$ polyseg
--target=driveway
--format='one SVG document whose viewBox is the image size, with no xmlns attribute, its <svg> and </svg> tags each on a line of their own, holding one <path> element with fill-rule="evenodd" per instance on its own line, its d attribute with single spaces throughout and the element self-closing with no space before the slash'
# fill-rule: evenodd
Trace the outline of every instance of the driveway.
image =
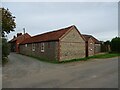
<svg viewBox="0 0 120 90">
<path fill-rule="evenodd" d="M 73 62 L 62 64 L 56 64 L 44 62 L 37 60 L 33 58 L 18 54 L 12 53 L 9 56 L 9 61 L 3 68 L 3 88 L 117 88 L 118 86 L 118 58 L 102 59 L 97 59 L 85 61 Z"/>
</svg>

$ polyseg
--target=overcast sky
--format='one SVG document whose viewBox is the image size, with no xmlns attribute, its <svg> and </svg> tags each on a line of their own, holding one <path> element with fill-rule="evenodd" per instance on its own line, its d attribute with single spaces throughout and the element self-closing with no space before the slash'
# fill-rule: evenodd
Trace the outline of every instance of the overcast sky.
<svg viewBox="0 0 120 90">
<path fill-rule="evenodd" d="M 9 9 L 12 13 L 12 15 L 16 17 L 16 26 L 15 32 L 11 32 L 8 36 L 8 38 L 9 40 L 13 38 L 13 35 L 16 35 L 16 33 L 21 32 L 23 33 L 23 28 L 26 28 L 26 32 L 33 36 L 34 35 L 40 34 L 46 32 L 55 30 L 66 27 L 72 25 L 74 25 L 79 29 L 80 33 L 85 34 L 89 34 L 95 36 L 97 39 L 102 40 L 104 41 L 109 40 L 116 36 L 118 36 L 118 3 L 116 2 L 83 2 L 85 3 L 81 2 L 56 2 L 58 3 L 52 2 L 44 2 L 46 3 L 40 2 L 25 2 L 5 2 L 1 4 L 3 5 L 2 6 Z"/>
</svg>

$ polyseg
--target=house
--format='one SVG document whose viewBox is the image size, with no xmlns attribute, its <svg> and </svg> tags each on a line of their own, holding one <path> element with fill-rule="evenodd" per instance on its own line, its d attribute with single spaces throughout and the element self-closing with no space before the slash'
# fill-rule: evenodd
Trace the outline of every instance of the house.
<svg viewBox="0 0 120 90">
<path fill-rule="evenodd" d="M 92 35 L 88 35 L 82 34 L 82 35 L 85 39 L 86 47 L 85 45 L 86 49 L 86 57 L 91 56 L 92 56 L 101 52 L 101 45 L 100 41 L 99 41 L 94 37 Z"/>
<path fill-rule="evenodd" d="M 17 38 L 15 35 L 12 40 L 9 41 L 10 46 L 11 48 L 11 52 L 15 52 L 19 53 L 19 44 L 25 40 L 26 39 L 32 37 L 27 33 L 23 34 L 21 33 L 17 33 Z"/>
<path fill-rule="evenodd" d="M 84 58 L 85 56 L 85 40 L 83 36 L 81 34 L 76 27 L 77 26 L 71 25 L 73 26 L 69 26 L 69 27 L 57 30 L 45 33 L 34 36 L 23 41 L 20 45 L 20 53 L 23 54 L 32 56 L 41 58 L 42 59 L 50 60 L 52 60 L 50 61 L 55 60 L 60 62 L 61 61 L 67 60 L 80 58 Z"/>
</svg>

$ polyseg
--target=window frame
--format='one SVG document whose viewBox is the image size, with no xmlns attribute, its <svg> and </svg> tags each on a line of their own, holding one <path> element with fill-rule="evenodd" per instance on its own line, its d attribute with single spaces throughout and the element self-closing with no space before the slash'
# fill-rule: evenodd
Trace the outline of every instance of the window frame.
<svg viewBox="0 0 120 90">
<path fill-rule="evenodd" d="M 91 45 L 94 43 L 90 42 L 90 46 Z"/>
<path fill-rule="evenodd" d="M 41 52 L 44 52 L 45 50 L 45 43 L 42 42 L 41 45 Z"/>
<path fill-rule="evenodd" d="M 32 43 L 32 51 L 35 51 L 35 43 Z"/>
<path fill-rule="evenodd" d="M 92 47 L 90 50 L 91 51 L 93 51 Z"/>
<path fill-rule="evenodd" d="M 26 45 L 25 43 L 25 47 L 28 47 L 27 43 Z"/>
</svg>

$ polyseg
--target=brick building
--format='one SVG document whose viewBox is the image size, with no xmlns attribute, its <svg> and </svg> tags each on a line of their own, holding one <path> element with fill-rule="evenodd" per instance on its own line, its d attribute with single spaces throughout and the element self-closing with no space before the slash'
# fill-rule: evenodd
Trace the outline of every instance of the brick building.
<svg viewBox="0 0 120 90">
<path fill-rule="evenodd" d="M 86 51 L 85 50 L 85 39 L 81 34 L 76 27 L 76 26 L 72 25 L 74 26 L 72 26 L 58 30 L 50 32 L 45 33 L 38 35 L 34 36 L 23 41 L 20 45 L 20 53 L 22 54 L 38 57 L 42 59 L 53 60 L 61 61 L 66 60 L 81 58 L 84 58 L 85 56 Z"/>
<path fill-rule="evenodd" d="M 10 46 L 11 50 L 11 52 L 18 52 L 19 54 L 19 44 L 25 40 L 26 39 L 32 37 L 27 33 L 23 34 L 21 33 L 17 33 L 17 38 L 15 35 L 12 40 L 9 41 Z"/>
<path fill-rule="evenodd" d="M 96 39 L 96 38 L 91 35 L 87 35 L 83 34 L 81 35 L 85 38 L 86 48 L 86 57 L 91 56 L 92 56 L 101 52 L 101 45 L 100 41 Z"/>
</svg>

